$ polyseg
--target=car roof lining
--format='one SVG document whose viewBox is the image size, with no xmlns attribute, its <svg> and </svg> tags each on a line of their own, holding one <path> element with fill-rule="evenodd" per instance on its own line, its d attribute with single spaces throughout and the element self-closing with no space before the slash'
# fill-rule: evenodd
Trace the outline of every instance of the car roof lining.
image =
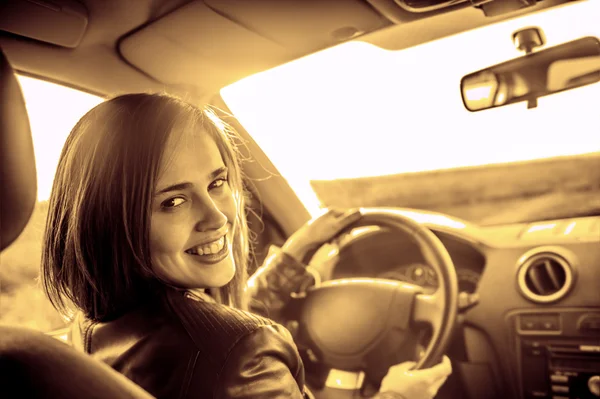
<svg viewBox="0 0 600 399">
<path fill-rule="evenodd" d="M 273 9 L 278 16 L 277 20 L 269 23 L 268 13 L 254 10 L 243 0 L 196 1 L 191 3 L 187 0 L 137 0 L 133 3 L 119 0 L 81 0 L 88 10 L 89 22 L 84 36 L 77 48 L 68 49 L 0 31 L 0 44 L 16 70 L 32 75 L 46 78 L 88 91 L 110 96 L 126 92 L 162 91 L 194 98 L 210 96 L 219 88 L 249 74 L 296 58 L 335 43 L 329 35 L 338 28 L 355 27 L 366 34 L 357 38 L 388 49 L 402 49 L 514 16 L 486 18 L 480 10 L 467 8 L 421 20 L 394 25 L 366 4 L 380 1 L 343 0 L 326 0 L 302 3 L 320 5 L 303 8 L 295 14 L 289 11 L 295 0 L 258 0 L 250 3 L 271 7 L 275 4 L 285 4 Z M 196 31 L 193 19 L 179 16 L 185 5 L 209 9 L 221 19 L 214 18 L 214 28 L 223 29 L 223 33 L 199 44 L 194 51 L 183 51 L 181 45 L 170 51 L 179 57 L 177 62 L 164 62 L 170 58 L 152 49 L 153 38 L 159 40 L 169 22 L 170 35 L 180 43 L 191 41 L 187 33 Z M 252 61 L 252 51 L 234 55 L 228 49 L 232 39 L 240 39 L 246 43 L 260 43 L 257 52 L 261 59 Z M 545 0 L 522 12 L 531 12 L 565 3 L 569 0 Z M 314 30 L 301 21 L 315 19 L 315 32 L 308 34 Z M 175 77 L 183 73 L 189 81 Z M 195 70 L 204 72 L 194 77 Z M 238 34 L 226 35 L 236 30 Z"/>
</svg>

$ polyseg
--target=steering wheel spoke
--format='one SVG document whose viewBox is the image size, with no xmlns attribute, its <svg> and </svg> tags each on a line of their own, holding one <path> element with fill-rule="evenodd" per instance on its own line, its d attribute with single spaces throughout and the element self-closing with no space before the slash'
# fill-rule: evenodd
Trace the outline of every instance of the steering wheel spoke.
<svg viewBox="0 0 600 399">
<path fill-rule="evenodd" d="M 432 326 L 434 330 L 440 329 L 443 318 L 444 306 L 443 296 L 437 293 L 431 294 L 418 294 L 415 296 L 412 320 L 416 322 L 424 322 Z"/>
</svg>

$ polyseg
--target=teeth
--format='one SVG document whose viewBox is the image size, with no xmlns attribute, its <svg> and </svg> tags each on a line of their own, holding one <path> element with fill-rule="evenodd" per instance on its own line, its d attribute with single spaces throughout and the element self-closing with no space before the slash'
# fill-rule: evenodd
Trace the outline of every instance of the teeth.
<svg viewBox="0 0 600 399">
<path fill-rule="evenodd" d="M 188 253 L 200 255 L 204 255 L 215 254 L 219 252 L 223 249 L 225 241 L 224 236 L 218 240 L 201 246 L 198 246 L 187 251 Z"/>
</svg>

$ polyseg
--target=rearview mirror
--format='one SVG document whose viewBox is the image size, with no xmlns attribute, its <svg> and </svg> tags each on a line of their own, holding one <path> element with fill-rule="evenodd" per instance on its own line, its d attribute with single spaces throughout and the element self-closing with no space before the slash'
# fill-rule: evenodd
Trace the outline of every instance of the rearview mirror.
<svg viewBox="0 0 600 399">
<path fill-rule="evenodd" d="M 464 106 L 471 112 L 527 101 L 529 108 L 535 107 L 537 98 L 591 84 L 600 81 L 600 41 L 594 37 L 587 37 L 543 50 L 478 71 L 465 76 L 461 80 L 461 90 Z"/>
</svg>

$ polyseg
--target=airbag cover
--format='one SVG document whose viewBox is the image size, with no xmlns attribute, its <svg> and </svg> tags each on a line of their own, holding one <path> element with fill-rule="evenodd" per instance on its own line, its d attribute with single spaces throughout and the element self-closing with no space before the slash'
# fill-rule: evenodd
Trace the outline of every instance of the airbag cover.
<svg viewBox="0 0 600 399">
<path fill-rule="evenodd" d="M 344 358 L 360 358 L 382 341 L 391 330 L 406 330 L 409 325 L 414 297 L 420 291 L 420 287 L 395 281 L 375 279 L 346 279 L 326 282 L 316 289 L 309 290 L 301 314 L 301 325 L 305 328 L 302 332 L 303 338 L 312 341 L 320 350 L 324 357 L 334 357 L 340 360 Z"/>
</svg>

